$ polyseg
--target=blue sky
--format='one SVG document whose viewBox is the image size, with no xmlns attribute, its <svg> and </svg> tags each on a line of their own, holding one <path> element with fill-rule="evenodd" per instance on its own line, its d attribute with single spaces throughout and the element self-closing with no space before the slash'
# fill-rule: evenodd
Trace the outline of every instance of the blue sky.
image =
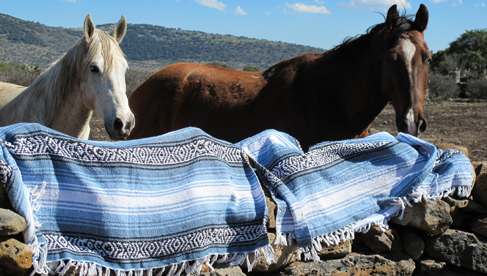
<svg viewBox="0 0 487 276">
<path fill-rule="evenodd" d="M 415 14 L 421 3 L 426 4 L 431 18 L 424 37 L 432 51 L 443 50 L 466 30 L 487 28 L 487 0 L 364 0 L 0 0 L 0 12 L 25 20 L 32 21 L 55 27 L 78 28 L 82 27 L 85 16 L 90 13 L 95 24 L 116 23 L 122 14 L 126 16 L 128 23 L 137 24 L 148 24 L 219 34 L 225 34 L 292 43 L 328 49 L 342 42 L 344 38 L 364 33 L 368 27 L 383 21 L 383 15 L 392 4 L 397 4 L 401 12 L 405 7 L 408 14 Z"/>
</svg>

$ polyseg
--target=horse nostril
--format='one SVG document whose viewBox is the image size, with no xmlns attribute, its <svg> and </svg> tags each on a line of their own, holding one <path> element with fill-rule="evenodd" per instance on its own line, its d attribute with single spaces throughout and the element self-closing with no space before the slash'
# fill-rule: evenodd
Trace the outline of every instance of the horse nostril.
<svg viewBox="0 0 487 276">
<path fill-rule="evenodd" d="M 420 119 L 418 123 L 419 125 L 418 130 L 419 128 L 419 132 L 424 132 L 426 130 L 427 126 L 426 120 L 422 119 Z"/>
<path fill-rule="evenodd" d="M 114 123 L 114 129 L 118 131 L 122 130 L 123 126 L 123 123 L 121 119 L 120 118 L 116 118 L 115 122 Z"/>
</svg>

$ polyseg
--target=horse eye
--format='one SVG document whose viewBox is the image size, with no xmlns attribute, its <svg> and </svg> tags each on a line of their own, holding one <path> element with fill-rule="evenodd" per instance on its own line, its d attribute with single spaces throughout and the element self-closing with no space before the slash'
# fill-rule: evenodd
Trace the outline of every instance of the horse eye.
<svg viewBox="0 0 487 276">
<path fill-rule="evenodd" d="M 428 57 L 426 61 L 426 64 L 429 65 L 431 63 L 432 59 L 431 57 Z"/>
<path fill-rule="evenodd" d="M 94 73 L 99 73 L 100 71 L 99 67 L 95 65 L 91 65 L 90 67 L 90 71 Z"/>
</svg>

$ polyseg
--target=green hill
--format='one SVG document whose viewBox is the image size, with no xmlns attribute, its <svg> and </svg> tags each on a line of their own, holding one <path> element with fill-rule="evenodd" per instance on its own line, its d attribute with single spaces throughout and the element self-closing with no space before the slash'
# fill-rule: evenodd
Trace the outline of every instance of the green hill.
<svg viewBox="0 0 487 276">
<path fill-rule="evenodd" d="M 324 51 L 322 49 L 293 44 L 225 35 L 220 35 L 194 31 L 186 31 L 178 29 L 142 24 L 129 24 L 126 36 L 120 46 L 126 55 L 131 67 L 155 70 L 176 62 L 223 63 L 234 68 L 241 69 L 246 66 L 257 66 L 262 70 L 281 60 L 309 52 L 315 53 Z M 0 14 L 0 63 L 11 63 L 35 65 L 39 65 L 44 68 L 54 61 L 72 46 L 82 35 L 82 30 L 57 27 L 50 27 L 42 24 L 15 18 L 4 14 Z M 110 31 L 114 26 L 107 24 L 96 27 L 105 30 Z"/>
</svg>

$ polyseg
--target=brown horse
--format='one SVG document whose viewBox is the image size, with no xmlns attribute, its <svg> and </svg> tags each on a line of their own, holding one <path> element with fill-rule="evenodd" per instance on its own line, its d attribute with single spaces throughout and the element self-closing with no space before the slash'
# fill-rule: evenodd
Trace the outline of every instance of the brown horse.
<svg viewBox="0 0 487 276">
<path fill-rule="evenodd" d="M 304 150 L 316 143 L 328 140 L 339 140 L 367 136 L 370 125 L 388 102 L 392 102 L 396 112 L 396 124 L 399 131 L 416 135 L 427 127 L 423 116 L 422 105 L 428 79 L 428 67 L 431 57 L 423 35 L 428 23 L 428 10 L 422 3 L 413 22 L 409 16 L 399 16 L 396 5 L 390 8 L 384 23 L 371 27 L 366 34 L 346 40 L 343 44 L 321 54 L 306 54 L 282 61 L 263 72 L 256 73 L 233 70 L 207 65 L 184 63 L 170 65 L 155 73 L 135 90 L 129 98 L 129 104 L 136 118 L 136 125 L 128 139 L 134 139 L 158 135 L 189 126 L 199 127 L 214 137 L 233 142 L 237 142 L 267 129 L 276 129 L 287 133 L 298 139 Z"/>
</svg>

